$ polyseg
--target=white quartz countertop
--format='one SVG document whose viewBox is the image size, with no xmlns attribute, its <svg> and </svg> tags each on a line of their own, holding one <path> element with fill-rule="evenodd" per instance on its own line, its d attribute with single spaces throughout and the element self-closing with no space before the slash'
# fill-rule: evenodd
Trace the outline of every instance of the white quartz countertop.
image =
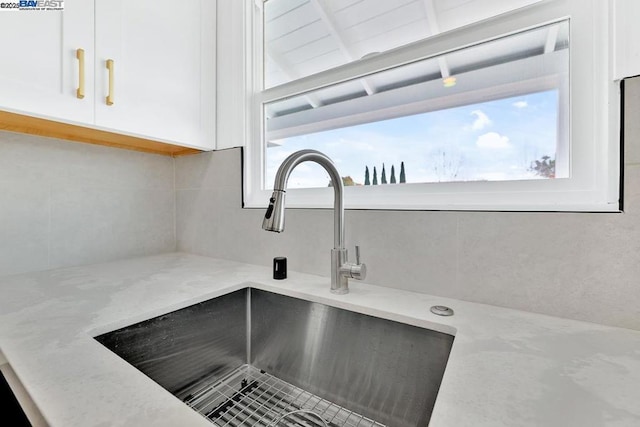
<svg viewBox="0 0 640 427">
<path fill-rule="evenodd" d="M 0 278 L 0 349 L 50 426 L 212 426 L 207 421 L 144 375 L 94 340 L 93 336 L 249 286 L 453 334 L 455 339 L 431 420 L 431 427 L 493 426 L 640 426 L 640 332 L 563 319 L 352 282 L 350 294 L 340 296 L 329 293 L 329 278 L 290 272 L 287 281 L 272 281 L 270 268 L 177 253 L 95 265 Z M 434 315 L 428 309 L 438 303 L 455 309 L 455 315 L 447 318 Z"/>
</svg>

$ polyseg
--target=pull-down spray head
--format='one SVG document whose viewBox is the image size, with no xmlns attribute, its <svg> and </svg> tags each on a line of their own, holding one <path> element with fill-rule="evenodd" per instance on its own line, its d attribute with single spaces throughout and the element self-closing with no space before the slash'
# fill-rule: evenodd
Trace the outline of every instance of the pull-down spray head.
<svg viewBox="0 0 640 427">
<path fill-rule="evenodd" d="M 263 221 L 262 228 L 267 231 L 277 232 L 279 233 L 284 231 L 285 209 L 285 190 L 274 190 L 269 202 L 269 204 Z"/>
</svg>

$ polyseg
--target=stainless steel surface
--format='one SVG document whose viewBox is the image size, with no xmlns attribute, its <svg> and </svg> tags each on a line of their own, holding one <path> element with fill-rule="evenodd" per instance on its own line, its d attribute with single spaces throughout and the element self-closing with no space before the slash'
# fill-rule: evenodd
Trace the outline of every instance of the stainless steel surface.
<svg viewBox="0 0 640 427">
<path fill-rule="evenodd" d="M 436 305 L 431 307 L 430 310 L 432 313 L 441 316 L 452 316 L 454 313 L 453 309 L 449 308 L 450 307 L 440 305 Z"/>
<path fill-rule="evenodd" d="M 286 412 L 311 409 L 332 425 L 361 426 L 423 427 L 427 426 L 454 338 L 446 334 L 255 289 L 244 289 L 233 293 L 100 336 L 98 340 L 192 407 L 206 415 L 216 413 L 225 420 L 221 425 L 272 425 Z M 285 419 L 279 424 L 323 427 L 316 419 L 308 417 L 304 419 Z M 239 423 L 230 422 L 246 415 L 246 420 Z"/>
<path fill-rule="evenodd" d="M 281 417 L 273 424 L 277 426 L 283 424 L 289 424 L 285 422 L 291 419 L 295 419 L 299 415 L 309 415 L 316 419 L 320 421 L 321 425 L 325 427 L 329 427 L 329 425 L 322 417 L 318 415 L 314 412 L 310 410 L 306 410 L 300 409 L 301 410 L 296 410 L 288 412 L 281 416 Z"/>
<path fill-rule="evenodd" d="M 247 361 L 247 343 L 246 290 L 239 291 L 98 336 L 97 340 L 144 373 L 166 389 L 174 394 L 201 378 L 213 375 L 223 375 Z"/>
<path fill-rule="evenodd" d="M 277 232 L 280 233 L 284 231 L 285 221 L 284 213 L 286 192 L 279 190 L 274 190 L 268 206 L 267 211 L 263 220 L 263 229 L 267 231 Z"/>
<path fill-rule="evenodd" d="M 360 249 L 357 245 L 355 246 L 356 252 L 356 264 L 348 263 L 344 264 L 341 268 L 343 274 L 350 278 L 358 279 L 359 280 L 363 280 L 366 276 L 366 265 L 360 262 Z"/>
<path fill-rule="evenodd" d="M 284 197 L 281 198 L 278 193 L 286 193 L 287 183 L 290 175 L 295 168 L 300 164 L 304 162 L 311 161 L 317 163 L 325 169 L 329 175 L 334 188 L 334 248 L 344 248 L 344 217 L 343 194 L 343 182 L 332 160 L 324 154 L 315 150 L 301 150 L 292 154 L 285 159 L 279 168 L 277 172 L 274 184 L 274 190 L 272 198 L 277 209 L 274 208 L 274 214 L 279 210 L 284 211 Z M 282 225 L 279 231 L 284 231 L 284 214 L 283 212 Z M 263 222 L 263 229 L 265 225 Z M 272 231 L 267 228 L 264 229 Z"/>
<path fill-rule="evenodd" d="M 285 224 L 285 197 L 288 179 L 293 169 L 300 164 L 307 161 L 315 162 L 324 168 L 330 176 L 334 191 L 334 247 L 331 253 L 331 292 L 339 294 L 348 294 L 348 278 L 364 279 L 366 275 L 366 267 L 358 260 L 356 264 L 349 263 L 344 241 L 344 188 L 341 176 L 331 159 L 321 152 L 314 150 L 300 150 L 288 156 L 280 166 L 277 172 L 274 184 L 274 188 L 262 225 L 264 230 L 283 233 Z"/>
<path fill-rule="evenodd" d="M 251 364 L 301 388 L 377 421 L 392 426 L 426 426 L 434 404 L 453 341 L 450 335 L 311 302 L 252 289 L 252 327 L 251 331 L 252 353 Z"/>
<path fill-rule="evenodd" d="M 322 427 L 328 425 L 332 427 L 340 426 L 383 427 L 383 425 L 303 390 L 276 377 L 249 365 L 243 365 L 221 379 L 204 380 L 191 389 L 188 396 L 183 399 L 185 403 L 209 419 L 215 424 L 222 427 L 231 426 L 260 426 L 297 425 Z"/>
<path fill-rule="evenodd" d="M 348 257 L 348 253 L 346 249 L 342 248 L 335 248 L 331 250 L 331 292 L 337 294 L 346 294 L 349 292 L 347 271 L 350 269 L 347 265 Z"/>
</svg>

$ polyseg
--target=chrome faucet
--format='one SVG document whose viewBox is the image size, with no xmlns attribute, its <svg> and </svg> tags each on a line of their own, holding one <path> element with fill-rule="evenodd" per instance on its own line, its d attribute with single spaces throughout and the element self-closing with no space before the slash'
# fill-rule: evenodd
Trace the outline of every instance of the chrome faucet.
<svg viewBox="0 0 640 427">
<path fill-rule="evenodd" d="M 331 252 L 331 293 L 344 294 L 349 293 L 348 284 L 348 278 L 363 280 L 366 276 L 366 265 L 360 262 L 360 249 L 356 245 L 356 263 L 349 263 L 347 251 L 344 242 L 344 208 L 343 195 L 344 189 L 342 180 L 333 162 L 324 154 L 315 150 L 300 150 L 288 156 L 278 169 L 275 180 L 273 193 L 263 221 L 262 229 L 280 233 L 284 231 L 285 196 L 287 183 L 290 175 L 294 168 L 301 163 L 308 161 L 315 162 L 324 168 L 330 176 L 334 191 L 334 247 Z"/>
</svg>

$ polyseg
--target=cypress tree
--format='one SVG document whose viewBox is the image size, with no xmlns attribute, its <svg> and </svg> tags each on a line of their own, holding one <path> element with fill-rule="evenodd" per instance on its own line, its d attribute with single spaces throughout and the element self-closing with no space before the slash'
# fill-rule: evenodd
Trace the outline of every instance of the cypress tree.
<svg viewBox="0 0 640 427">
<path fill-rule="evenodd" d="M 399 178 L 399 182 L 402 183 L 406 183 L 406 179 L 405 172 L 404 162 L 401 162 L 401 169 Z"/>
<path fill-rule="evenodd" d="M 390 183 L 392 184 L 396 184 L 395 170 L 394 165 L 392 165 L 391 172 Z"/>
<path fill-rule="evenodd" d="M 367 165 L 365 168 L 365 176 L 364 185 L 371 185 L 370 180 L 370 175 L 369 170 Z"/>
<path fill-rule="evenodd" d="M 381 184 L 387 184 L 386 174 L 384 162 L 383 165 L 381 177 Z"/>
<path fill-rule="evenodd" d="M 373 180 L 372 185 L 378 185 L 377 172 L 376 168 L 374 165 L 373 172 Z"/>
</svg>

